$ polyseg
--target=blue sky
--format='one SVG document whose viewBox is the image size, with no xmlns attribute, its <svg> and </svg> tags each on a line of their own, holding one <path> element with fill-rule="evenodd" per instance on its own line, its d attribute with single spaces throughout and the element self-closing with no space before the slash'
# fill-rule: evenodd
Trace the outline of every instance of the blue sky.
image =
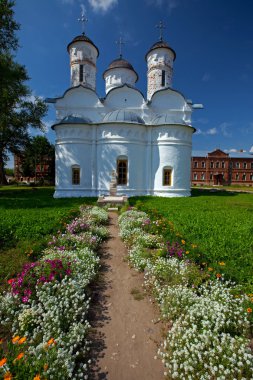
<svg viewBox="0 0 253 380">
<path fill-rule="evenodd" d="M 18 34 L 21 47 L 17 54 L 17 60 L 26 66 L 31 79 L 29 84 L 34 94 L 44 97 L 53 97 L 61 95 L 70 85 L 69 60 L 66 46 L 76 35 L 81 34 L 81 26 L 77 20 L 83 8 L 88 19 L 85 29 L 86 33 L 100 50 L 97 66 L 97 91 L 100 97 L 105 95 L 102 74 L 112 60 L 118 57 L 118 48 L 115 42 L 121 34 L 126 43 L 123 49 L 123 57 L 130 61 L 139 75 L 138 88 L 146 95 L 146 68 L 145 55 L 152 44 L 158 40 L 159 32 L 155 27 L 161 19 L 165 24 L 164 38 L 177 53 L 174 69 L 173 87 L 181 92 L 195 103 L 203 103 L 204 109 L 193 112 L 193 126 L 198 129 L 193 138 L 193 150 L 244 149 L 248 151 L 253 144 L 253 0 L 16 0 L 15 19 L 22 25 Z M 52 104 L 45 120 L 48 126 L 55 116 Z M 47 136 L 54 143 L 54 133 L 49 129 Z"/>
</svg>

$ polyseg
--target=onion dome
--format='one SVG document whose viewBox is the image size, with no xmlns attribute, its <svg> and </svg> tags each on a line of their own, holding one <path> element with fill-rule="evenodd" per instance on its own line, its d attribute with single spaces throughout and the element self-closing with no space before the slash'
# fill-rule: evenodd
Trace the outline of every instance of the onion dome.
<svg viewBox="0 0 253 380">
<path fill-rule="evenodd" d="M 146 52 L 145 58 L 147 61 L 147 57 L 150 52 L 156 49 L 163 48 L 164 50 L 164 48 L 169 50 L 173 53 L 174 57 L 173 61 L 174 60 L 176 59 L 176 53 L 168 44 L 168 43 L 163 40 L 159 40 L 159 41 L 153 44 L 147 53 Z"/>
<path fill-rule="evenodd" d="M 145 124 L 144 120 L 138 115 L 135 113 L 131 111 L 127 110 L 116 110 L 106 114 L 103 119 L 103 122 L 109 123 L 116 122 L 121 122 L 137 124 Z"/>
<path fill-rule="evenodd" d="M 103 76 L 105 79 L 105 75 L 109 70 L 116 69 L 126 69 L 130 70 L 134 72 L 136 76 L 136 82 L 138 79 L 138 75 L 131 64 L 126 60 L 124 59 L 120 56 L 120 57 L 112 61 L 111 63 L 105 71 L 104 70 Z"/>
<path fill-rule="evenodd" d="M 81 42 L 86 42 L 92 45 L 97 51 L 97 56 L 99 56 L 99 51 L 97 47 L 92 41 L 91 39 L 84 34 L 76 36 L 70 43 L 69 43 L 67 47 L 67 51 L 69 52 L 69 50 L 72 44 L 80 41 Z"/>
</svg>

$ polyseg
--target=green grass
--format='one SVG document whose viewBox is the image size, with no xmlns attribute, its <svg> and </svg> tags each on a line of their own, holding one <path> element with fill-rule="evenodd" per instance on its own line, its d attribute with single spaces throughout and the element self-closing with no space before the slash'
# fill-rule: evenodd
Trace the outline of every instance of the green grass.
<svg viewBox="0 0 253 380">
<path fill-rule="evenodd" d="M 25 261 L 37 259 L 41 251 L 46 245 L 50 235 L 56 232 L 61 228 L 63 223 L 71 218 L 76 212 L 79 206 L 84 203 L 89 204 L 94 204 L 97 198 L 75 198 L 53 199 L 54 188 L 47 188 L 13 187 L 9 186 L 0 188 L 0 274 L 1 284 L 20 270 Z"/>
<path fill-rule="evenodd" d="M 132 205 L 139 204 L 139 208 L 149 212 L 151 209 L 153 214 L 157 212 L 168 220 L 174 223 L 175 234 L 173 231 L 173 237 L 178 240 L 185 239 L 186 243 L 186 247 L 190 252 L 188 257 L 196 261 L 201 264 L 204 262 L 208 266 L 214 268 L 214 273 L 219 273 L 224 274 L 225 278 L 229 278 L 243 285 L 245 289 L 253 291 L 253 194 L 246 194 L 232 193 L 221 191 L 213 193 L 207 190 L 200 190 L 194 189 L 192 193 L 192 197 L 184 198 L 135 197 L 129 200 Z M 165 238 L 172 240 L 171 233 L 168 226 L 168 231 L 164 230 Z M 196 244 L 197 248 L 192 248 L 191 244 Z M 225 262 L 224 266 L 219 265 L 219 262 Z M 176 236 L 177 231 L 181 236 Z"/>
</svg>

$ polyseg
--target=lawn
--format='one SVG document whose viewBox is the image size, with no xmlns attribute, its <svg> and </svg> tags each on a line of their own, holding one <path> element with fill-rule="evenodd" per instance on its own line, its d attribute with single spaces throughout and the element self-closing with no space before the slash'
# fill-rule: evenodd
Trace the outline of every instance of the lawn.
<svg viewBox="0 0 253 380">
<path fill-rule="evenodd" d="M 245 290 L 253 292 L 253 194 L 244 194 L 219 191 L 213 193 L 207 190 L 202 190 L 194 189 L 192 193 L 192 197 L 186 198 L 132 197 L 129 202 L 133 205 L 137 204 L 140 209 L 153 213 L 157 211 L 161 215 L 174 224 L 174 238 L 178 240 L 184 239 L 189 250 L 189 258 L 194 260 L 210 268 L 210 273 L 215 272 L 220 272 L 225 278 L 234 280 L 239 283 L 244 285 Z M 164 231 L 165 238 L 172 239 L 171 234 L 168 228 L 168 232 Z M 197 245 L 193 250 L 192 244 Z"/>
<path fill-rule="evenodd" d="M 0 188 L 0 275 L 1 283 L 18 272 L 26 261 L 36 259 L 43 248 L 49 239 L 49 235 L 53 234 L 61 227 L 63 223 L 70 219 L 76 211 L 79 205 L 84 203 L 89 204 L 94 204 L 97 198 L 76 198 L 54 199 L 53 196 L 54 188 L 49 188 L 11 187 L 9 186 Z"/>
</svg>

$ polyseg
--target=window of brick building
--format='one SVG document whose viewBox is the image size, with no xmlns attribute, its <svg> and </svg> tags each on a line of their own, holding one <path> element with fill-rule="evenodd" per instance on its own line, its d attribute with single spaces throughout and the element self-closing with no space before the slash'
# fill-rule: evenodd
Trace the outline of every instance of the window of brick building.
<svg viewBox="0 0 253 380">
<path fill-rule="evenodd" d="M 169 168 L 164 168 L 163 171 L 163 186 L 171 186 L 172 182 L 172 170 Z"/>
<path fill-rule="evenodd" d="M 253 169 L 253 162 L 251 162 L 251 169 Z"/>
<path fill-rule="evenodd" d="M 197 173 L 194 173 L 194 180 L 198 180 L 198 176 Z"/>
<path fill-rule="evenodd" d="M 194 161 L 194 168 L 198 168 L 198 162 L 196 161 Z"/>
<path fill-rule="evenodd" d="M 210 180 L 213 180 L 213 173 L 210 173 Z"/>
<path fill-rule="evenodd" d="M 80 183 L 80 167 L 76 166 L 74 167 L 72 167 L 72 184 L 75 185 L 79 185 Z"/>
<path fill-rule="evenodd" d="M 222 161 L 222 168 L 225 168 L 225 163 L 226 162 Z"/>
<path fill-rule="evenodd" d="M 126 159 L 118 159 L 117 162 L 117 184 L 120 185 L 127 185 L 128 169 L 128 160 Z"/>
<path fill-rule="evenodd" d="M 250 176 L 250 180 L 253 181 L 253 173 L 251 173 Z"/>
<path fill-rule="evenodd" d="M 236 180 L 239 180 L 239 174 L 237 173 L 235 177 Z"/>
<path fill-rule="evenodd" d="M 206 166 L 205 161 L 202 161 L 201 166 L 203 168 L 207 167 Z"/>
<path fill-rule="evenodd" d="M 205 174 L 203 172 L 201 175 L 201 180 L 205 180 Z"/>
<path fill-rule="evenodd" d="M 236 162 L 236 166 L 235 166 L 238 170 L 240 167 L 240 163 L 238 162 Z"/>
<path fill-rule="evenodd" d="M 210 168 L 213 168 L 214 166 L 214 164 L 212 160 L 210 163 Z"/>
<path fill-rule="evenodd" d="M 219 161 L 217 161 L 216 164 L 216 168 L 219 168 Z"/>
<path fill-rule="evenodd" d="M 243 168 L 246 169 L 247 169 L 247 163 L 245 161 L 243 164 Z"/>
<path fill-rule="evenodd" d="M 246 181 L 246 175 L 247 174 L 243 173 L 242 178 L 243 181 Z"/>
</svg>

